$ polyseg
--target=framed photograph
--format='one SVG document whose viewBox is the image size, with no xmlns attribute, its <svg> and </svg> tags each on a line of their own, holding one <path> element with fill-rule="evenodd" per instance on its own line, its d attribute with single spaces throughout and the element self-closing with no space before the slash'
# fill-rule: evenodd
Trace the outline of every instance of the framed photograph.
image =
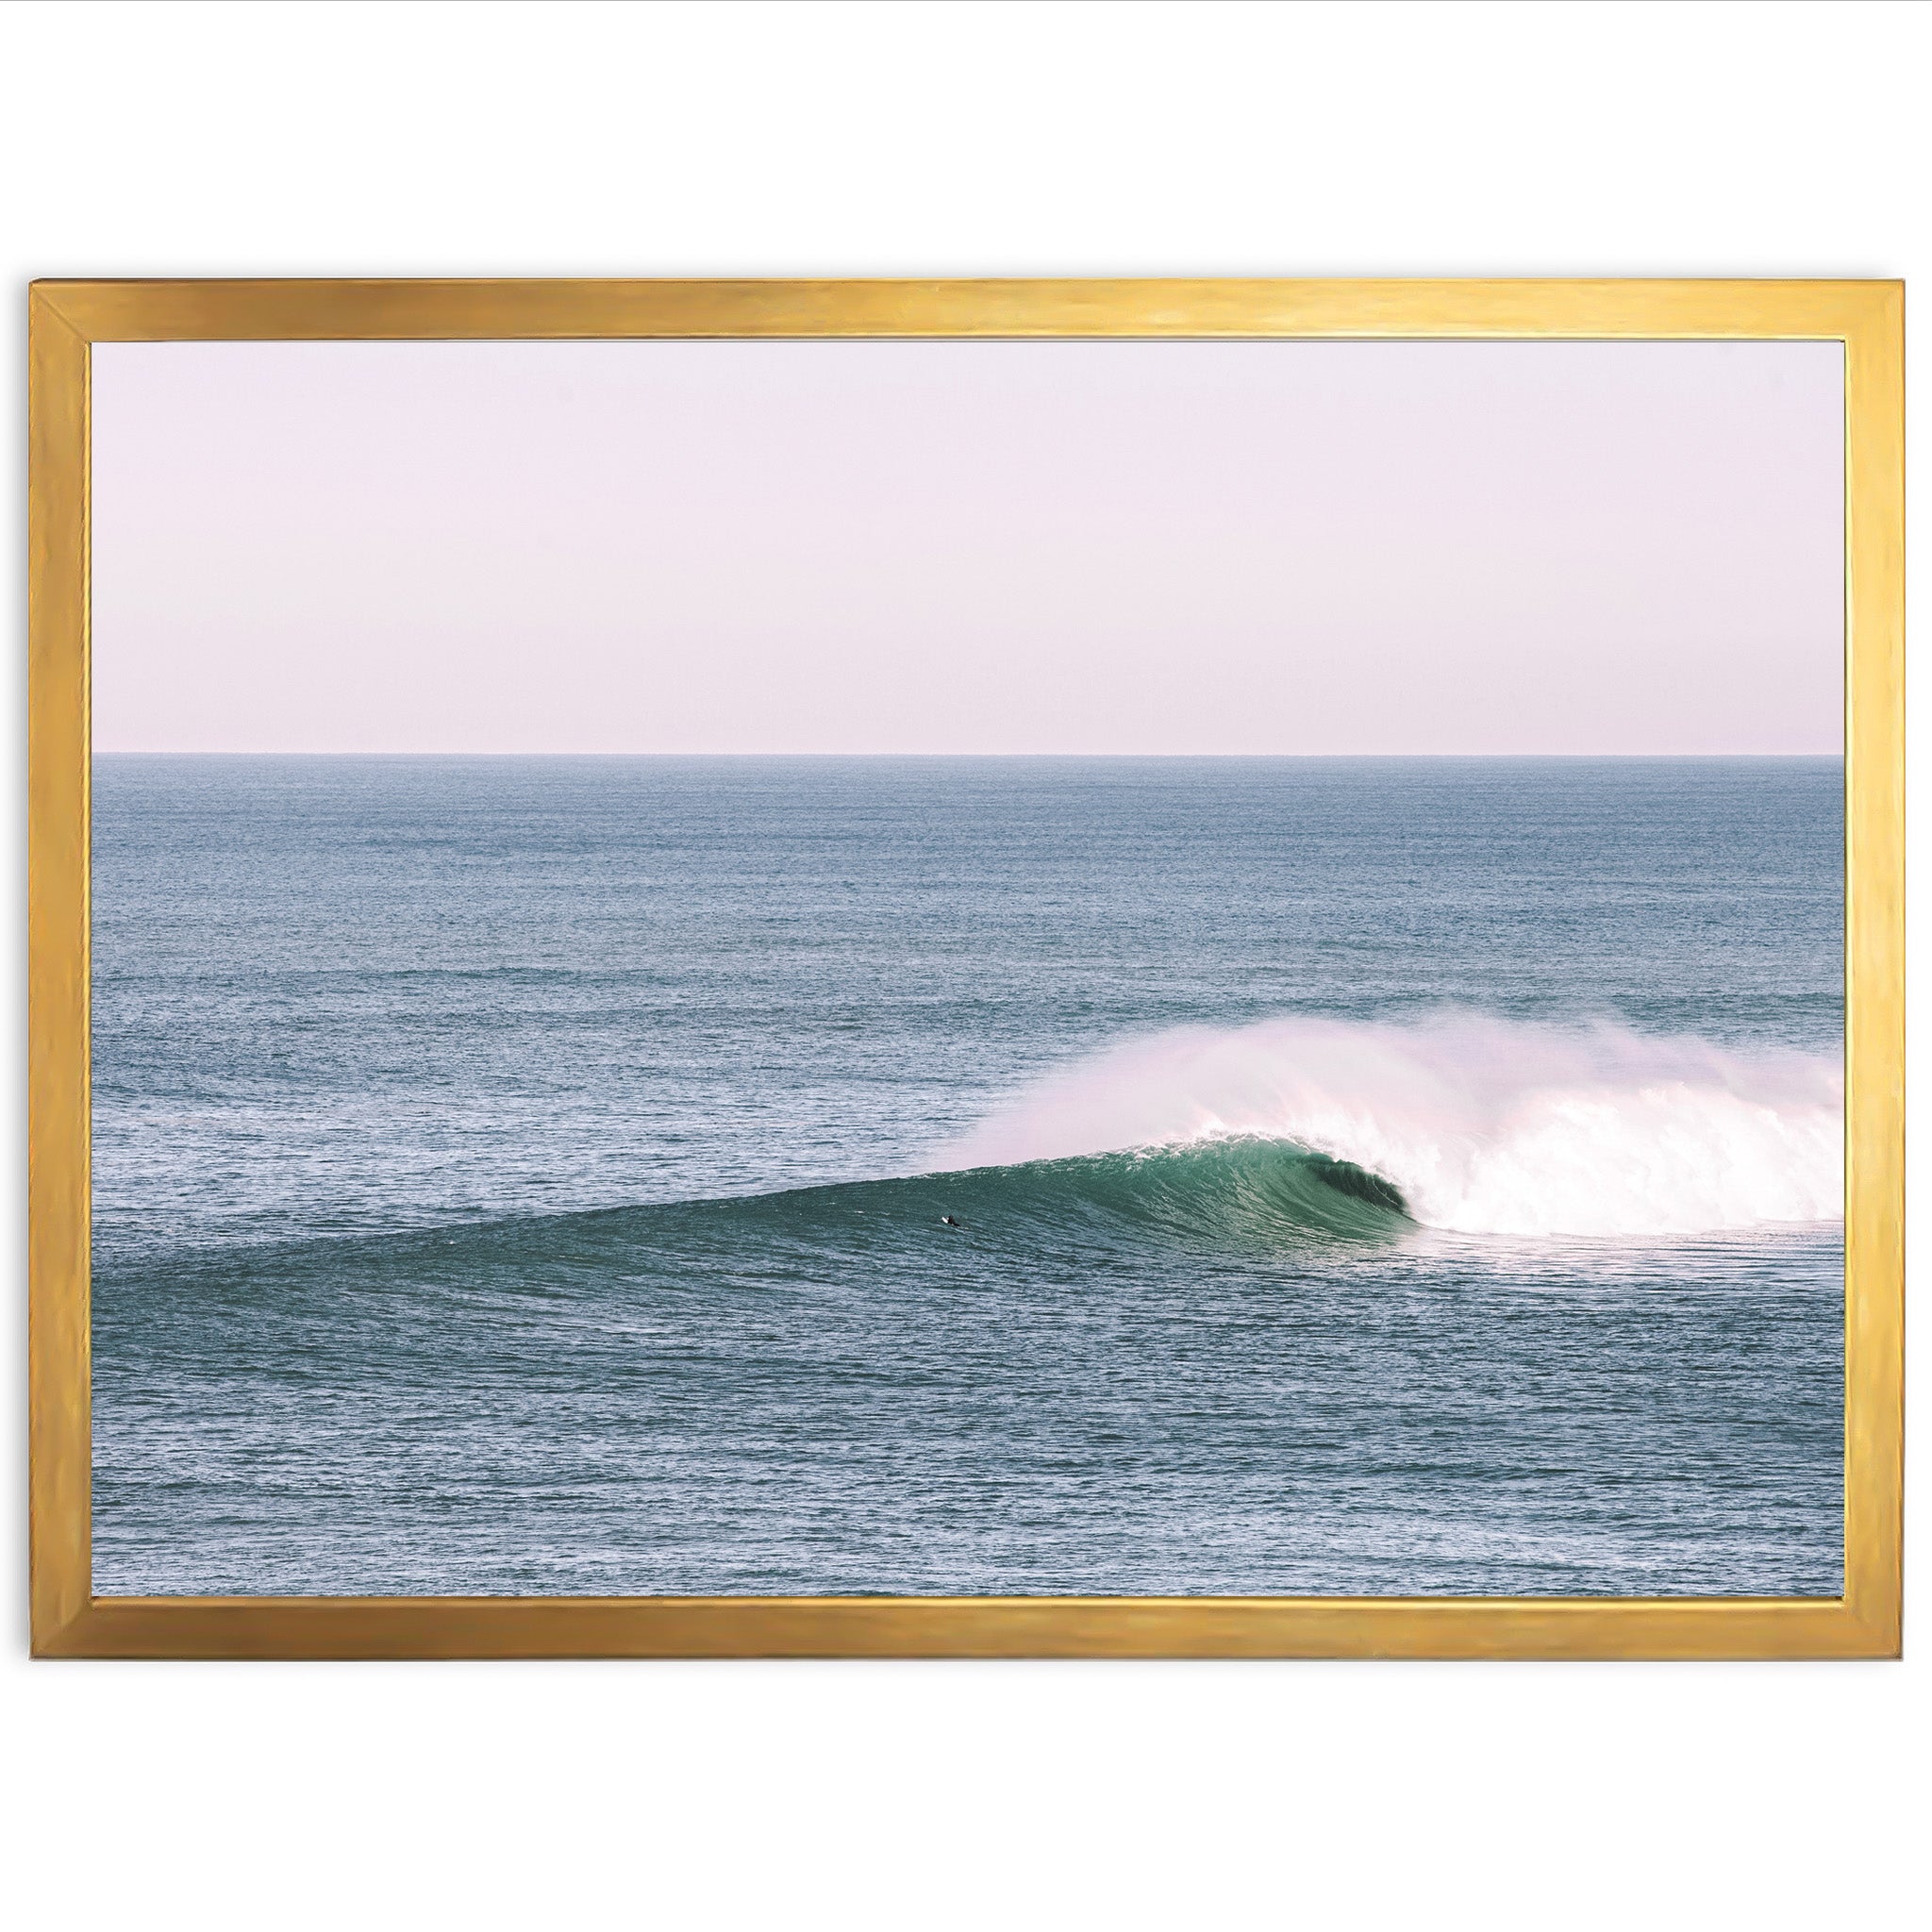
<svg viewBox="0 0 1932 1932">
<path fill-rule="evenodd" d="M 38 1655 L 103 1657 L 935 1656 L 1890 1657 L 1899 1648 L 1902 1391 L 1902 288 L 1882 282 L 92 282 L 31 290 L 31 1631 Z"/>
</svg>

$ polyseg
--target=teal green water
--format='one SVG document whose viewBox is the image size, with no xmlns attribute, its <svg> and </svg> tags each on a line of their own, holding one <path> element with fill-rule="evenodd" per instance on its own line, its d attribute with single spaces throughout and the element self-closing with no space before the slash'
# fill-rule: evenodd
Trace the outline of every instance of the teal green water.
<svg viewBox="0 0 1932 1932">
<path fill-rule="evenodd" d="M 1842 1238 L 1833 1193 L 1841 999 L 1841 769 L 1836 760 L 100 759 L 95 770 L 95 1588 L 124 1591 L 1835 1593 L 1840 1578 Z"/>
</svg>

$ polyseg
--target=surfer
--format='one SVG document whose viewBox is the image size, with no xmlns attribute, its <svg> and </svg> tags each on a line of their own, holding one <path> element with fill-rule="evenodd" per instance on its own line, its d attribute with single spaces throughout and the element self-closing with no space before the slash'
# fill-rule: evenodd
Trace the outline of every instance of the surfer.
<svg viewBox="0 0 1932 1932">
<path fill-rule="evenodd" d="M 949 1214 L 940 1216 L 941 1224 L 949 1226 L 958 1227 L 963 1224 L 957 1218 Z"/>
</svg>

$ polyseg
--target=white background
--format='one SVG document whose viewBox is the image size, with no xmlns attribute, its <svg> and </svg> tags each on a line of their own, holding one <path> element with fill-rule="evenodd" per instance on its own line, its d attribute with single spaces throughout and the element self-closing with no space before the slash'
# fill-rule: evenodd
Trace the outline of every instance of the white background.
<svg viewBox="0 0 1932 1932">
<path fill-rule="evenodd" d="M 16 6 L 0 14 L 0 206 L 11 447 L 24 447 L 24 283 L 34 275 L 1450 274 L 1932 275 L 1927 203 L 1927 14 L 1914 6 Z M 1810 1926 L 1923 1911 L 1924 1810 L 1906 1791 L 1928 1731 L 1925 1666 L 895 1665 L 250 1666 L 25 1663 L 21 1182 L 4 1194 L 10 1274 L 0 1474 L 9 1570 L 0 1714 L 7 1899 L 63 1924 L 816 1924 Z M 8 734 L 8 852 L 23 903 L 21 730 Z M 25 1175 L 20 1025 L 8 1037 L 8 1171 Z M 19 539 L 3 550 L 16 641 L 25 608 Z M 24 528 L 19 459 L 6 473 L 13 528 Z M 20 1011 L 21 947 L 0 957 Z"/>
</svg>

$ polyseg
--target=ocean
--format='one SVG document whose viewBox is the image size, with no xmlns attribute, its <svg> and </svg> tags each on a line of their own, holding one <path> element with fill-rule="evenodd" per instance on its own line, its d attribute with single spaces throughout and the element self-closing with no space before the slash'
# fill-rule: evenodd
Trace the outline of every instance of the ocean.
<svg viewBox="0 0 1932 1932">
<path fill-rule="evenodd" d="M 1842 765 L 1834 759 L 127 757 L 95 759 L 93 849 L 93 1562 L 97 1593 L 1837 1595 L 1842 1574 Z"/>
</svg>

